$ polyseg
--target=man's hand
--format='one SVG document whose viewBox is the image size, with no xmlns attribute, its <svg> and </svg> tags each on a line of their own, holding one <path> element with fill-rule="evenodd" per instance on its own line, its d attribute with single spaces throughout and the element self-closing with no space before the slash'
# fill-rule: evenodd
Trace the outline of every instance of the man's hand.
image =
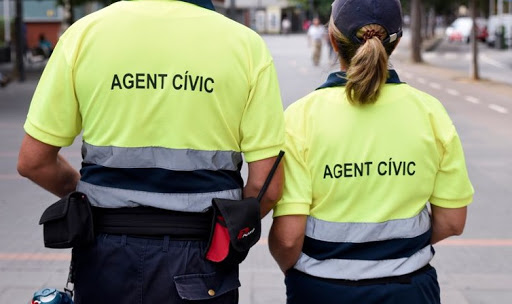
<svg viewBox="0 0 512 304">
<path fill-rule="evenodd" d="M 303 215 L 288 215 L 274 218 L 269 237 L 269 250 L 283 272 L 283 274 L 295 265 L 300 256 L 303 245 L 307 220 L 307 216 Z"/>
</svg>

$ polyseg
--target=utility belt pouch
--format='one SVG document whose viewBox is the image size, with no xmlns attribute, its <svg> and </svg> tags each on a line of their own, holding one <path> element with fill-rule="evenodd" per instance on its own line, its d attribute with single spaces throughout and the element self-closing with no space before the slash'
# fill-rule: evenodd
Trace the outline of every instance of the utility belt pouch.
<svg viewBox="0 0 512 304">
<path fill-rule="evenodd" d="M 94 231 L 92 213 L 90 203 L 86 195 L 80 192 L 72 192 L 47 208 L 43 213 L 38 224 L 43 225 L 44 245 L 48 248 L 70 248 L 82 246 L 90 244 L 94 241 Z"/>
<path fill-rule="evenodd" d="M 243 261 L 248 254 L 250 248 L 256 244 L 260 238 L 261 234 L 260 205 L 256 198 L 249 198 L 241 200 L 232 200 L 215 198 L 212 202 L 213 214 L 212 227 L 207 249 L 206 259 L 211 261 L 228 265 L 237 265 Z"/>
<path fill-rule="evenodd" d="M 260 202 L 270 183 L 279 163 L 285 153 L 281 150 L 257 198 L 251 197 L 240 200 L 235 200 L 215 198 L 212 201 L 213 216 L 212 221 L 212 227 L 206 251 L 205 258 L 210 261 L 228 266 L 237 265 L 241 263 L 247 256 L 250 248 L 260 240 L 261 232 Z"/>
</svg>

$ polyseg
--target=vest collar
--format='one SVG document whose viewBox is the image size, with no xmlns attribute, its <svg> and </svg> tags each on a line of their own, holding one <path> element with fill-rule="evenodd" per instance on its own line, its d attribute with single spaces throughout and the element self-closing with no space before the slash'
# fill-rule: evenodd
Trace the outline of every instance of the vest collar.
<svg viewBox="0 0 512 304">
<path fill-rule="evenodd" d="M 215 11 L 215 9 L 213 4 L 211 0 L 179 0 L 181 1 L 197 5 L 198 6 L 211 10 Z"/>
<path fill-rule="evenodd" d="M 215 8 L 212 2 L 212 0 L 176 0 L 179 1 L 190 3 L 207 9 L 215 11 Z M 146 1 L 144 0 L 135 0 L 138 1 Z M 168 0 L 162 0 L 165 1 L 170 1 Z"/>
<path fill-rule="evenodd" d="M 318 86 L 317 90 L 331 87 L 345 86 L 347 82 L 346 76 L 346 72 L 342 71 L 338 71 L 340 72 L 336 72 L 329 75 L 326 82 L 319 87 Z M 388 70 L 389 76 L 386 82 L 388 84 L 392 83 L 394 84 L 398 84 L 402 83 L 396 71 L 394 70 Z"/>
</svg>

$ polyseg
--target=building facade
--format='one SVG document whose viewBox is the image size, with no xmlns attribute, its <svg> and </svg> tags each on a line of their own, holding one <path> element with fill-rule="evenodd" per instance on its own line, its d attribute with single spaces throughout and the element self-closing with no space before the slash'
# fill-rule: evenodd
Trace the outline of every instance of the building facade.
<svg viewBox="0 0 512 304">
<path fill-rule="evenodd" d="M 57 0 L 23 0 L 23 34 L 25 38 L 26 47 L 30 49 L 36 47 L 39 41 L 39 37 L 42 35 L 54 45 L 57 43 L 59 37 L 63 31 L 62 24 L 64 17 L 64 11 L 62 7 L 57 5 Z M 4 28 L 7 27 L 4 19 L 11 19 L 10 33 L 2 33 L 7 41 L 14 39 L 14 30 L 12 22 L 15 16 L 15 0 L 3 0 L 4 4 L 0 6 L 0 15 L 4 24 Z M 88 14 L 101 8 L 100 4 L 92 2 L 85 5 L 74 7 L 74 14 L 76 20 Z"/>
<path fill-rule="evenodd" d="M 282 32 L 281 24 L 283 19 L 286 18 L 291 21 L 291 32 L 297 32 L 302 30 L 302 23 L 305 17 L 304 13 L 292 0 L 212 0 L 218 11 L 229 16 L 239 22 L 247 26 L 260 33 L 278 34 Z"/>
<path fill-rule="evenodd" d="M 222 13 L 260 33 L 271 34 L 277 34 L 282 32 L 282 22 L 285 17 L 291 22 L 291 32 L 298 32 L 302 31 L 302 24 L 306 16 L 303 10 L 299 7 L 291 0 L 212 0 L 218 12 Z M 27 48 L 33 48 L 38 45 L 39 37 L 43 34 L 54 46 L 63 30 L 62 23 L 64 19 L 64 11 L 62 7 L 57 5 L 57 0 L 23 0 L 23 5 L 24 35 Z M 12 24 L 15 14 L 15 0 L 0 0 L 4 3 L 0 7 L 0 19 L 11 19 L 11 23 L 2 21 L 7 29 L 2 33 L 8 42 L 14 38 Z M 76 20 L 96 10 L 100 9 L 102 5 L 95 2 L 91 2 L 85 5 L 74 7 L 73 13 Z"/>
</svg>

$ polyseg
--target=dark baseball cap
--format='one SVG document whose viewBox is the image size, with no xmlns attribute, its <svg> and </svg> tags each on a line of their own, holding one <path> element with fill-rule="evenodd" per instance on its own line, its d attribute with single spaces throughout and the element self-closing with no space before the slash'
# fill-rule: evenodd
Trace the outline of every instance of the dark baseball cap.
<svg viewBox="0 0 512 304">
<path fill-rule="evenodd" d="M 380 25 L 387 31 L 388 35 L 383 41 L 385 43 L 390 43 L 402 36 L 402 12 L 401 5 L 399 0 L 336 0 L 332 5 L 332 16 L 335 26 L 348 38 L 353 42 L 359 44 L 363 42 L 356 35 L 358 30 L 364 26 L 371 24 L 376 24 Z"/>
</svg>

